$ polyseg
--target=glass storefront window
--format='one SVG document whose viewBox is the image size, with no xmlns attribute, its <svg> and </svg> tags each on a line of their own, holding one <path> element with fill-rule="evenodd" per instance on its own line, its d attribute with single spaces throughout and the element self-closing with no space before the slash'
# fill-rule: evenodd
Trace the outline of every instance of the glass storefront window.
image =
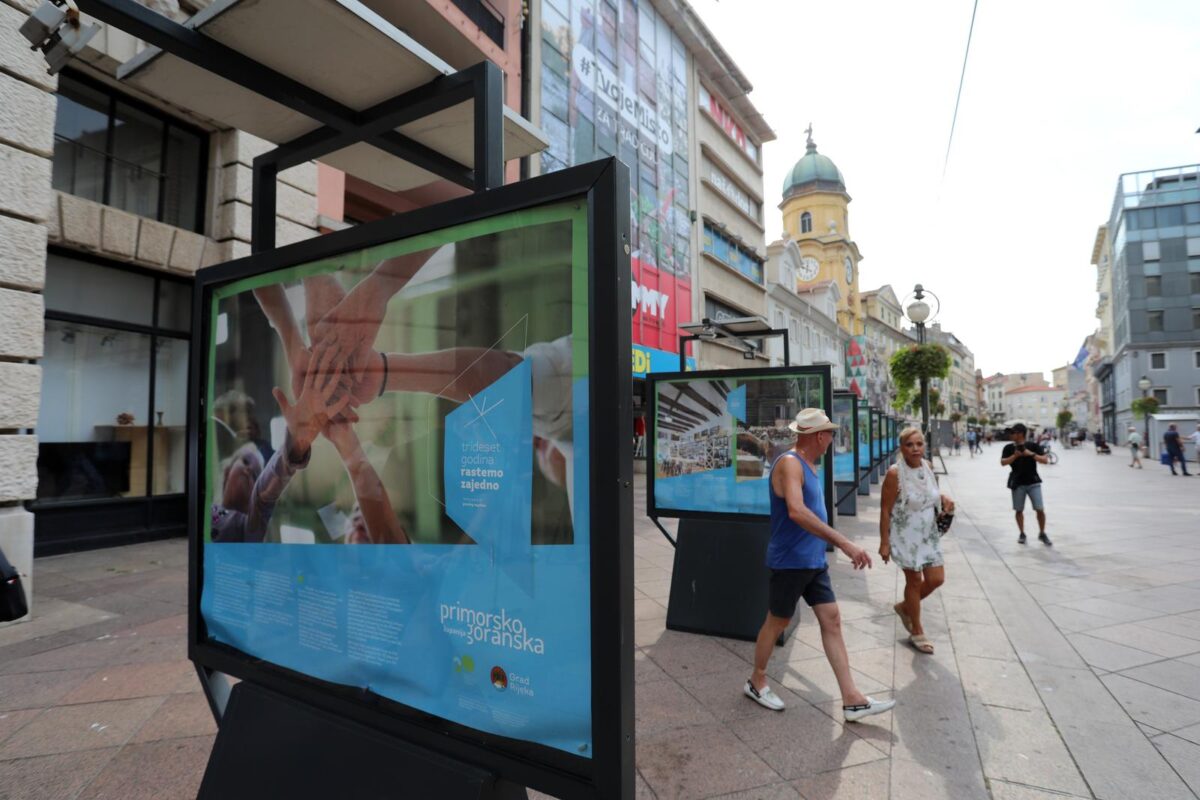
<svg viewBox="0 0 1200 800">
<path fill-rule="evenodd" d="M 176 494 L 186 491 L 185 455 L 187 423 L 188 341 L 162 337 L 155 341 L 155 384 L 154 401 L 155 405 L 154 434 L 152 438 L 154 473 L 152 494 Z"/>
<path fill-rule="evenodd" d="M 191 286 L 162 276 L 84 261 L 62 252 L 48 253 L 42 396 L 39 421 L 39 504 L 179 494 L 186 490 L 185 446 Z"/>
<path fill-rule="evenodd" d="M 102 85 L 67 72 L 59 77 L 58 108 L 56 112 L 52 188 L 193 231 L 200 231 L 204 191 L 203 166 L 207 148 L 206 135 L 155 110 L 126 99 Z"/>
<path fill-rule="evenodd" d="M 146 439 L 150 339 L 148 335 L 53 320 L 46 322 L 41 406 L 37 431 L 39 439 L 39 497 L 64 500 L 143 496 L 146 491 L 147 444 Z"/>
<path fill-rule="evenodd" d="M 108 319 L 138 325 L 150 326 L 153 321 L 154 277 L 130 271 L 77 260 L 51 251 L 47 256 L 47 272 L 44 293 L 46 311 Z"/>
</svg>

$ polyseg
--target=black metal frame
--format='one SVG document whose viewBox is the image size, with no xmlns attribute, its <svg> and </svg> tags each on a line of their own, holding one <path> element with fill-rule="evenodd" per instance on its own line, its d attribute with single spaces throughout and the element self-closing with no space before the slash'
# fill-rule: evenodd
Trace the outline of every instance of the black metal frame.
<svg viewBox="0 0 1200 800">
<path fill-rule="evenodd" d="M 791 366 L 790 357 L 789 332 L 785 329 L 770 329 L 763 332 L 745 336 L 743 336 L 729 332 L 725 334 L 725 338 L 750 339 L 763 339 L 778 336 L 783 339 L 784 355 L 784 367 Z M 718 340 L 696 334 L 679 336 L 679 346 L 680 372 L 686 372 L 686 344 L 695 341 L 718 341 Z M 705 318 L 703 322 L 716 328 L 721 328 L 721 323 Z"/>
<path fill-rule="evenodd" d="M 683 380 L 724 379 L 734 380 L 745 377 L 766 378 L 819 374 L 824 378 L 822 403 L 827 410 L 832 410 L 832 367 L 828 365 L 807 365 L 787 367 L 767 367 L 755 369 L 728 370 L 684 371 L 673 373 L 651 373 L 647 375 L 647 394 L 648 400 L 647 435 L 647 507 L 646 514 L 658 525 L 657 518 L 687 518 L 713 520 L 748 521 L 769 519 L 769 515 L 695 511 L 659 508 L 655 503 L 654 485 L 655 481 L 655 468 L 653 456 L 655 445 L 655 409 L 656 383 Z M 831 517 L 834 505 L 833 469 L 832 452 L 827 452 L 824 457 L 824 495 Z"/>
<path fill-rule="evenodd" d="M 503 184 L 503 86 L 501 70 L 488 60 L 454 74 L 438 77 L 426 84 L 360 112 L 346 106 L 297 81 L 193 29 L 185 27 L 132 0 L 77 0 L 78 9 L 207 71 L 253 91 L 314 120 L 323 125 L 253 160 L 252 251 L 261 253 L 275 246 L 276 177 L 279 171 L 364 141 L 380 150 L 475 191 L 491 189 Z M 395 131 L 396 127 L 468 100 L 474 104 L 474 168 L 469 168 Z"/>
<path fill-rule="evenodd" d="M 632 798 L 633 774 L 632 527 L 632 443 L 623 434 L 631 393 L 628 356 L 631 334 L 630 318 L 619 311 L 631 307 L 626 246 L 629 240 L 628 170 L 613 158 L 443 203 L 205 269 L 197 274 L 193 305 L 194 332 L 190 370 L 189 426 L 198 434 L 188 453 L 190 534 L 188 654 L 201 671 L 231 674 L 458 760 L 493 771 L 507 780 L 565 798 Z M 235 649 L 208 641 L 199 612 L 204 556 L 200 475 L 205 475 L 204 443 L 207 388 L 206 360 L 213 289 L 228 282 L 394 241 L 459 224 L 571 198 L 586 202 L 589 220 L 590 306 L 591 505 L 591 658 L 594 755 L 587 760 L 548 747 L 476 731 L 358 689 L 325 682 L 261 661 Z M 205 684 L 214 713 L 222 702 L 222 687 Z"/>
</svg>

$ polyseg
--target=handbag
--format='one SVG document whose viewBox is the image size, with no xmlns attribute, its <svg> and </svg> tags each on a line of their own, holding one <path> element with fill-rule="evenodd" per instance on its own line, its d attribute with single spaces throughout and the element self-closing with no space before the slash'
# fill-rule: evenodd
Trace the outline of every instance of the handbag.
<svg viewBox="0 0 1200 800">
<path fill-rule="evenodd" d="M 25 593 L 19 574 L 0 550 L 0 622 L 13 621 L 25 616 L 29 612 Z"/>
<path fill-rule="evenodd" d="M 954 516 L 952 512 L 948 513 L 942 512 L 936 516 L 936 524 L 938 532 L 943 535 L 949 532 Z"/>
</svg>

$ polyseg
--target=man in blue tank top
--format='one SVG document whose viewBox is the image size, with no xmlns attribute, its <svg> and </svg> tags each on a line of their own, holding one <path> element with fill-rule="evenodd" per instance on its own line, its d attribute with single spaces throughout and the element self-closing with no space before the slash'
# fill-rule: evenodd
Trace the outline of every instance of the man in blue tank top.
<svg viewBox="0 0 1200 800">
<path fill-rule="evenodd" d="M 822 483 L 817 474 L 822 457 L 831 445 L 837 426 L 818 408 L 803 409 L 788 427 L 798 435 L 795 446 L 776 459 L 769 478 L 771 536 L 766 557 L 770 575 L 768 613 L 756 641 L 754 672 L 744 686 L 744 694 L 770 710 L 783 711 L 785 702 L 767 686 L 766 667 L 780 634 L 786 629 L 802 596 L 818 620 L 825 653 L 837 679 L 842 697 L 844 718 L 848 723 L 892 709 L 895 700 L 878 701 L 863 694 L 854 684 L 841 627 L 840 614 L 828 572 L 825 549 L 826 541 L 842 551 L 857 569 L 872 567 L 869 554 L 829 526 Z"/>
</svg>

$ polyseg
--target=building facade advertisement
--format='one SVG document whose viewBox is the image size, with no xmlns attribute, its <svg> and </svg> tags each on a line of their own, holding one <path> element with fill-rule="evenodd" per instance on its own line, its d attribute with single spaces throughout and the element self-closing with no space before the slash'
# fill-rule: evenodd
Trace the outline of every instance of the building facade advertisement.
<svg viewBox="0 0 1200 800">
<path fill-rule="evenodd" d="M 755 201 L 718 167 L 707 159 L 704 163 L 705 169 L 705 175 L 710 184 L 720 192 L 722 196 L 742 212 L 756 221 L 760 221 L 760 204 Z"/>
<path fill-rule="evenodd" d="M 758 147 L 746 136 L 744 131 L 729 112 L 722 105 L 715 96 L 710 93 L 702 83 L 698 85 L 698 99 L 699 105 L 740 149 L 744 152 L 751 161 L 758 163 Z"/>
<path fill-rule="evenodd" d="M 575 201 L 511 213 L 218 286 L 213 291 L 207 373 L 204 508 L 200 613 L 210 640 L 320 680 L 356 687 L 475 729 L 592 758 L 588 436 L 588 272 L 586 208 Z"/>
<path fill-rule="evenodd" d="M 614 5 L 602 0 L 542 0 L 542 68 L 541 121 L 551 145 L 540 156 L 544 173 L 616 154 L 630 169 L 631 265 L 634 288 L 632 342 L 677 354 L 681 324 L 692 319 L 692 267 L 688 148 L 687 49 L 649 2 L 625 1 Z"/>
</svg>

